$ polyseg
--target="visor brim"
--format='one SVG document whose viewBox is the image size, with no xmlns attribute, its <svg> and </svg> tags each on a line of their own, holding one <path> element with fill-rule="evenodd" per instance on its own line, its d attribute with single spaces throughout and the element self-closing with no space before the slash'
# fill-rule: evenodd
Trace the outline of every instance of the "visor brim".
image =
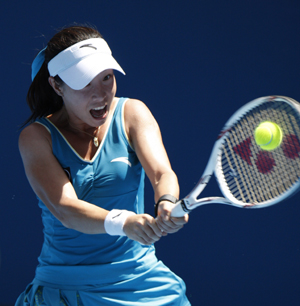
<svg viewBox="0 0 300 306">
<path fill-rule="evenodd" d="M 79 90 L 82 89 L 90 83 L 97 75 L 105 70 L 110 69 L 116 70 L 120 72 L 125 75 L 125 72 L 113 57 L 112 55 L 106 54 L 101 53 L 100 57 L 98 52 L 94 54 L 86 57 L 82 59 L 77 63 L 59 73 L 58 74 L 61 79 L 70 87 L 75 90 Z"/>
</svg>

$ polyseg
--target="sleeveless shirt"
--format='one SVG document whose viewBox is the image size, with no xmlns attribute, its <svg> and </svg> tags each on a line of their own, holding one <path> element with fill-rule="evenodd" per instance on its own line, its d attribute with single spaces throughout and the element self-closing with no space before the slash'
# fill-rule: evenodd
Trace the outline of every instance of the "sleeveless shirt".
<svg viewBox="0 0 300 306">
<path fill-rule="evenodd" d="M 42 201 L 39 198 L 39 205 L 42 210 L 42 218 L 44 229 L 44 241 L 41 253 L 39 257 L 39 264 L 36 270 L 35 283 L 59 286 L 66 289 L 74 286 L 83 288 L 95 284 L 99 285 L 117 282 L 128 279 L 137 273 L 142 273 L 148 269 L 157 262 L 154 246 L 145 246 L 124 236 L 110 236 L 106 234 L 86 234 L 64 227 L 60 221 L 54 217 Z M 83 200 L 107 210 L 118 209 L 125 209 L 140 214 L 144 212 L 144 171 L 137 157 L 128 140 L 124 127 L 124 120 L 123 115 L 126 98 L 120 98 L 117 104 L 109 126 L 95 155 L 90 161 L 85 160 L 75 151 L 55 125 L 48 118 L 40 118 L 36 122 L 45 126 L 51 134 L 53 154 L 56 158 L 68 176 L 74 188 L 79 199 Z"/>
</svg>

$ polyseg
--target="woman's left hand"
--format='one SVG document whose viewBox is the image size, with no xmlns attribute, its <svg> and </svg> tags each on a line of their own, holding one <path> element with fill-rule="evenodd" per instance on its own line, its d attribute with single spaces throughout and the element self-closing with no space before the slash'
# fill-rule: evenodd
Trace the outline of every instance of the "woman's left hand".
<svg viewBox="0 0 300 306">
<path fill-rule="evenodd" d="M 156 217 L 156 222 L 162 233 L 164 235 L 175 233 L 179 230 L 187 223 L 189 219 L 189 215 L 187 213 L 185 216 L 181 217 L 172 217 L 171 214 L 172 209 L 174 206 L 174 204 L 168 201 L 163 201 L 159 203 L 158 212 L 157 219 Z"/>
</svg>

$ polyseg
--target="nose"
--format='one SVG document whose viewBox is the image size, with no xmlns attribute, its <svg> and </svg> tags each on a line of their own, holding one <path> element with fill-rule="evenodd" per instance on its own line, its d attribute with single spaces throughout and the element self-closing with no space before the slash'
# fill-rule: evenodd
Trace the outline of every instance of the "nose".
<svg viewBox="0 0 300 306">
<path fill-rule="evenodd" d="M 102 100 L 105 99 L 106 95 L 105 86 L 103 86 L 98 74 L 98 76 L 95 77 L 93 81 L 92 80 L 93 86 L 92 99 Z"/>
</svg>

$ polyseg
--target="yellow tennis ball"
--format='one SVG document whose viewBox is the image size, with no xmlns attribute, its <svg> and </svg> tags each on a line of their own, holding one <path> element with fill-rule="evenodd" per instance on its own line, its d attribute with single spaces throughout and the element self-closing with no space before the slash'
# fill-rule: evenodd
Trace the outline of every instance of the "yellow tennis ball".
<svg viewBox="0 0 300 306">
<path fill-rule="evenodd" d="M 275 149 L 281 145 L 283 135 L 281 130 L 279 126 L 276 123 L 268 121 L 266 121 L 261 123 L 256 127 L 254 134 L 254 137 L 257 144 L 258 145 L 264 150 L 270 151 Z"/>
</svg>

